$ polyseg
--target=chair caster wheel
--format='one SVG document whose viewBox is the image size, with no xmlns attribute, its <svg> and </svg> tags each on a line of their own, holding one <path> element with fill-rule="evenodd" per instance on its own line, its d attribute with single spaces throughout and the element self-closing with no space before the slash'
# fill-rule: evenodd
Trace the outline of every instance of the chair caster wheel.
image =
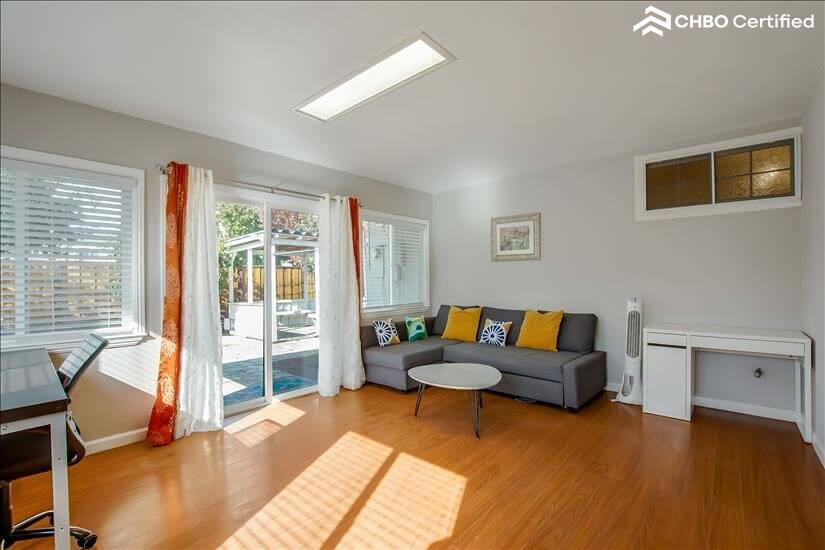
<svg viewBox="0 0 825 550">
<path fill-rule="evenodd" d="M 97 534 L 89 534 L 84 536 L 77 538 L 77 542 L 78 548 L 85 549 L 90 549 L 94 547 L 97 541 Z"/>
</svg>

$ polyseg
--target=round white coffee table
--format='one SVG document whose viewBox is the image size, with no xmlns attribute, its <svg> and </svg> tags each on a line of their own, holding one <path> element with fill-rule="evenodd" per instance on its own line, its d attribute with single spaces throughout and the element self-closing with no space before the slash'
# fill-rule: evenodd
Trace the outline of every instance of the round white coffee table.
<svg viewBox="0 0 825 550">
<path fill-rule="evenodd" d="M 438 364 L 420 366 L 412 368 L 408 371 L 408 376 L 419 383 L 419 385 L 414 414 L 417 418 L 423 394 L 426 386 L 431 386 L 454 390 L 461 390 L 465 392 L 475 435 L 480 439 L 480 410 L 483 406 L 481 394 L 481 390 L 487 389 L 496 385 L 501 381 L 501 373 L 496 369 L 487 365 L 472 363 L 442 363 Z"/>
</svg>

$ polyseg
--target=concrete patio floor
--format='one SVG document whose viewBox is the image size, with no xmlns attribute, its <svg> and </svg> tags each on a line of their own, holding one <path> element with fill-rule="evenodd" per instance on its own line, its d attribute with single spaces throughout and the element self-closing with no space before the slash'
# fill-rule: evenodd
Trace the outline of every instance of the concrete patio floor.
<svg viewBox="0 0 825 550">
<path fill-rule="evenodd" d="M 223 392 L 225 405 L 231 405 L 263 396 L 263 341 L 231 335 L 222 337 L 223 349 Z M 308 337 L 272 342 L 273 396 L 317 384 L 318 366 L 318 337 Z"/>
</svg>

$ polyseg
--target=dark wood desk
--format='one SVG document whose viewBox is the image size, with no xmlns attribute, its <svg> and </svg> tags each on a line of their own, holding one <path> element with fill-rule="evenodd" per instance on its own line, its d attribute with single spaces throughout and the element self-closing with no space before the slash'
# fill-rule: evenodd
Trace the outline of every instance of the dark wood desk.
<svg viewBox="0 0 825 550">
<path fill-rule="evenodd" d="M 28 418 L 68 411 L 68 399 L 63 389 L 56 372 L 45 349 L 4 352 L 0 355 L 0 423 L 4 424 Z"/>
<path fill-rule="evenodd" d="M 51 438 L 52 473 L 55 537 L 55 548 L 69 549 L 69 512 L 66 428 L 68 405 L 68 398 L 45 349 L 0 352 L 0 437 L 5 434 L 38 427 L 49 426 Z"/>
</svg>

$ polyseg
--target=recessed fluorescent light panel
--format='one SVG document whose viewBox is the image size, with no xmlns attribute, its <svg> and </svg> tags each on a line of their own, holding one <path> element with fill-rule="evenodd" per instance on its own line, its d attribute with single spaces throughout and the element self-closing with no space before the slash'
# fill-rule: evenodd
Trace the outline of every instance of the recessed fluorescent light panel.
<svg viewBox="0 0 825 550">
<path fill-rule="evenodd" d="M 368 101 L 454 60 L 453 56 L 428 36 L 422 33 L 402 43 L 375 59 L 365 67 L 349 75 L 295 107 L 295 111 L 325 122 L 343 114 Z"/>
</svg>

